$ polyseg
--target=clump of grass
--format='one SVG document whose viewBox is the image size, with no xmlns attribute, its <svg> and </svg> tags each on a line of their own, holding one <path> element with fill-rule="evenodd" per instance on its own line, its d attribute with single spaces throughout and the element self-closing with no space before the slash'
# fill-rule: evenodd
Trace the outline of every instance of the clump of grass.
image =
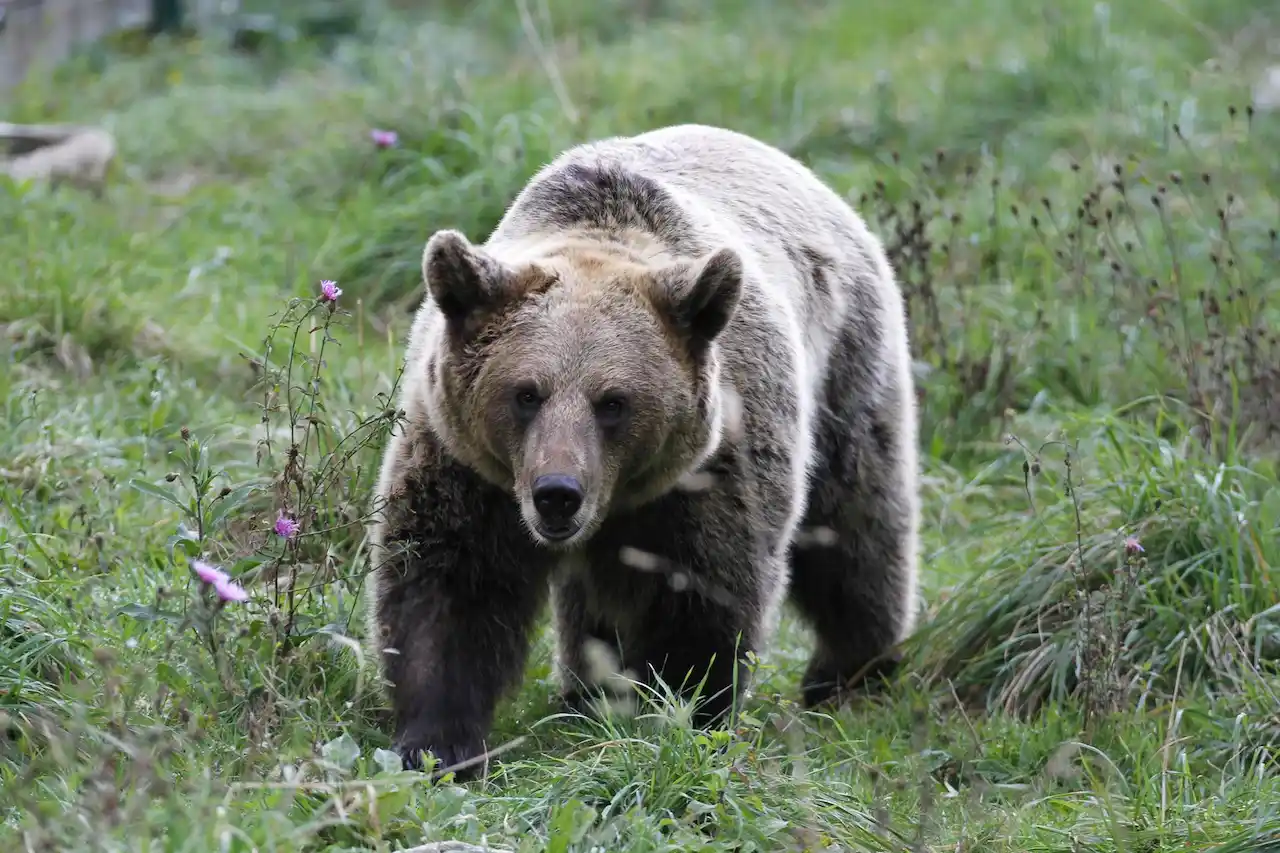
<svg viewBox="0 0 1280 853">
<path fill-rule="evenodd" d="M 0 345 L 10 363 L 24 362 L 27 369 L 36 362 L 56 363 L 80 380 L 91 374 L 97 365 L 150 350 L 155 353 L 169 352 L 166 339 L 159 327 L 134 310 L 124 291 L 116 286 L 124 269 L 110 259 L 125 252 L 124 234 L 115 241 L 103 241 L 85 236 L 95 229 L 84 221 L 102 209 L 96 200 L 38 185 L 21 185 L 0 174 L 0 215 L 8 225 L 0 231 L 0 256 L 7 258 L 5 275 L 0 278 Z M 40 245 L 74 246 L 82 269 L 92 270 L 91 274 L 63 277 L 56 265 L 35 262 L 43 257 Z"/>
<path fill-rule="evenodd" d="M 337 275 L 359 287 L 371 311 L 385 305 L 400 313 L 413 309 L 421 298 L 421 252 L 427 236 L 440 227 L 458 228 L 469 234 L 485 235 L 496 226 L 510 200 L 534 171 L 553 157 L 569 138 L 540 119 L 536 112 L 524 110 L 502 114 L 501 102 L 482 109 L 461 104 L 425 105 L 421 111 L 395 121 L 400 140 L 396 150 L 382 153 L 386 163 L 372 177 L 371 185 L 352 203 L 368 210 L 359 227 L 345 230 L 333 247 Z"/>
<path fill-rule="evenodd" d="M 47 618 L 50 604 L 26 591 L 33 579 L 24 572 L 16 570 L 0 581 L 0 679 L 0 708 L 27 707 L 42 703 L 58 703 L 63 685 L 83 676 L 88 650 L 80 639 L 60 630 L 56 620 Z M 0 510 L 0 521 L 7 515 Z M 0 545 L 0 554 L 8 549 Z"/>
<path fill-rule="evenodd" d="M 951 680 L 961 691 L 1005 712 L 1025 713 L 1077 697 L 1103 713 L 1136 702 L 1139 708 L 1164 701 L 1192 683 L 1211 690 L 1239 693 L 1263 671 L 1276 669 L 1276 648 L 1262 642 L 1280 588 L 1271 568 L 1280 560 L 1273 531 L 1280 527 L 1280 505 L 1274 498 L 1277 482 L 1274 470 L 1241 462 L 1215 464 L 1173 417 L 1157 410 L 1155 430 L 1113 417 L 1080 422 L 1081 442 L 1053 441 L 1040 448 L 1017 447 L 1028 510 L 994 520 L 982 534 L 1003 544 L 982 556 L 988 567 L 948 595 L 919 636 L 920 665 L 929 678 Z M 1167 426 L 1178 438 L 1164 437 Z"/>
</svg>

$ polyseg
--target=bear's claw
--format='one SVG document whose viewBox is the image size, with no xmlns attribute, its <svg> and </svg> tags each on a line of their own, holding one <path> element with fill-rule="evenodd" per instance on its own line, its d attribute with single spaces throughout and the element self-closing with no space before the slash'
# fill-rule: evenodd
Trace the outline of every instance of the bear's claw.
<svg viewBox="0 0 1280 853">
<path fill-rule="evenodd" d="M 422 771 L 424 766 L 423 758 L 425 753 L 433 754 L 437 760 L 432 775 L 437 778 L 452 771 L 458 781 L 474 778 L 480 774 L 486 763 L 482 760 L 471 762 L 484 754 L 485 750 L 480 744 L 468 743 L 451 743 L 445 739 L 404 736 L 396 742 L 394 749 L 401 757 L 404 770 Z"/>
</svg>

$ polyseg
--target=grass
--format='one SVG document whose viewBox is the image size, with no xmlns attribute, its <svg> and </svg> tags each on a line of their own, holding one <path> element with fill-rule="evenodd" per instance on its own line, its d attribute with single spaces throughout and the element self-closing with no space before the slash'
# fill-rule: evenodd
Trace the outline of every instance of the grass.
<svg viewBox="0 0 1280 853">
<path fill-rule="evenodd" d="M 0 849 L 386 851 L 451 838 L 512 850 L 1236 851 L 1280 849 L 1280 574 L 1280 382 L 1278 117 L 1250 109 L 1250 91 L 1280 30 L 1274 4 L 1247 0 L 1025 4 L 1004 0 L 763 3 L 545 0 L 527 6 L 540 49 L 512 3 L 432 3 L 431 15 L 371 6 L 359 34 L 330 46 L 300 41 L 250 55 L 232 53 L 218 28 L 181 42 L 98 44 L 12 93 L 9 120 L 101 121 L 118 135 L 121 157 L 104 194 L 0 182 L 0 394 Z M 522 691 L 504 706 L 495 737 L 511 744 L 485 782 L 432 784 L 388 765 L 385 708 L 360 668 L 364 513 L 387 427 L 425 239 L 437 227 L 458 227 L 480 240 L 530 173 L 572 141 L 681 121 L 723 124 L 758 135 L 802 157 L 859 207 L 888 244 L 908 297 L 921 386 L 926 620 L 908 647 L 909 666 L 885 695 L 827 715 L 801 715 L 793 704 L 808 644 L 792 620 L 759 666 L 760 689 L 733 731 L 690 730 L 680 707 L 656 697 L 639 718 L 571 719 L 554 716 L 548 637 L 541 637 Z M 225 569 L 251 592 L 247 603 L 219 605 L 186 568 L 197 554 Z M 317 300 L 319 279 L 336 279 L 344 290 L 335 310 Z M 281 510 L 302 526 L 289 541 L 270 532 Z M 370 128 L 396 129 L 397 148 L 373 147 Z"/>
</svg>

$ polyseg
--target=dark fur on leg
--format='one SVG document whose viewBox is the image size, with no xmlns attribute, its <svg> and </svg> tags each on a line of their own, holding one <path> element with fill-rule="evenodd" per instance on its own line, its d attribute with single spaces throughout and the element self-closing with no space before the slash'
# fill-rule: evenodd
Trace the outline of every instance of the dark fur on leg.
<svg viewBox="0 0 1280 853">
<path fill-rule="evenodd" d="M 802 679 L 802 702 L 804 707 L 811 708 L 828 703 L 839 705 L 855 695 L 868 695 L 878 692 L 897 671 L 901 662 L 901 655 L 896 652 L 891 652 L 869 661 L 856 671 L 847 671 L 839 668 L 835 657 L 824 648 L 820 647 L 811 660 Z"/>
<path fill-rule="evenodd" d="M 657 677 L 682 700 L 698 696 L 692 722 L 699 726 L 717 725 L 738 702 L 749 681 L 746 655 L 757 648 L 764 624 L 767 597 L 781 580 L 779 568 L 763 549 L 753 548 L 752 520 L 735 491 L 750 487 L 724 479 L 709 491 L 696 493 L 674 492 L 640 509 L 610 520 L 588 546 L 581 588 L 582 618 L 616 626 L 617 641 L 609 644 L 620 651 L 620 667 L 631 671 L 639 682 L 654 688 Z"/>
<path fill-rule="evenodd" d="M 696 727 L 707 728 L 723 724 L 740 702 L 748 682 L 747 653 L 753 650 L 754 626 L 746 624 L 730 609 L 690 593 L 669 591 L 658 599 L 646 620 L 648 629 L 639 641 L 639 664 L 645 684 L 657 687 L 656 676 L 676 695 L 685 699 L 697 697 L 691 720 Z"/>
<path fill-rule="evenodd" d="M 395 746 L 408 769 L 421 767 L 421 751 L 430 751 L 439 759 L 438 770 L 482 756 L 497 703 L 522 675 L 533 624 L 544 599 L 549 562 L 528 539 L 511 498 L 448 459 L 422 438 L 412 448 L 406 439 L 399 449 L 404 454 L 436 454 L 429 465 L 419 459 L 401 467 L 402 480 L 391 485 L 380 539 L 387 552 L 376 571 L 374 615 L 395 718 Z M 483 761 L 458 771 L 459 778 L 471 778 L 483 770 Z"/>
<path fill-rule="evenodd" d="M 915 561 L 915 476 L 904 476 L 907 464 L 914 464 L 914 448 L 908 447 L 897 424 L 903 422 L 897 395 L 887 392 L 877 408 L 869 408 L 844 360 L 835 357 L 825 399 L 828 409 L 817 437 L 818 462 L 811 478 L 812 487 L 801 539 L 792 548 L 791 598 L 815 630 L 818 644 L 801 683 L 806 707 L 839 698 L 850 689 L 875 690 L 897 670 L 902 657 L 895 647 L 912 620 Z M 854 347 L 858 344 L 846 334 L 839 346 Z"/>
</svg>

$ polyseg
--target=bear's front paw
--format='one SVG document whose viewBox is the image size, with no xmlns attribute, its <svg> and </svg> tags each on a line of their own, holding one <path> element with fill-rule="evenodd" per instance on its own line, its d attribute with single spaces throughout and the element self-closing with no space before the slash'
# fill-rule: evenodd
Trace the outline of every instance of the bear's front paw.
<svg viewBox="0 0 1280 853">
<path fill-rule="evenodd" d="M 406 734 L 397 739 L 393 749 L 401 756 L 403 769 L 421 771 L 424 766 L 424 753 L 431 753 L 437 760 L 432 775 L 438 777 L 452 770 L 457 780 L 461 781 L 474 778 L 480 774 L 484 767 L 484 759 L 472 761 L 482 756 L 486 750 L 478 738 L 452 738 Z"/>
</svg>

